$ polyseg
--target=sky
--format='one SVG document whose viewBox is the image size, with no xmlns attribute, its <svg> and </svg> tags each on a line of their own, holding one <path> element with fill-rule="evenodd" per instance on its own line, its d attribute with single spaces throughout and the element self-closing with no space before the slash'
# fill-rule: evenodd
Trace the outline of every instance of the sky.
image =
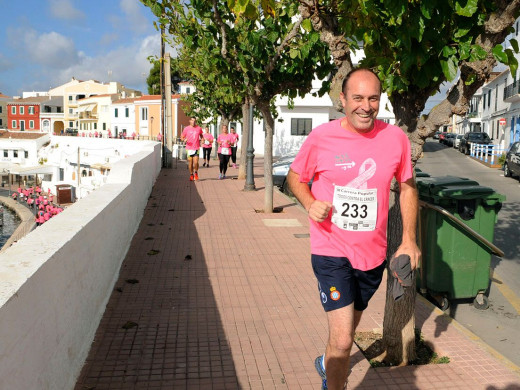
<svg viewBox="0 0 520 390">
<path fill-rule="evenodd" d="M 47 91 L 69 81 L 74 77 L 79 80 L 96 80 L 101 82 L 116 81 L 128 87 L 147 93 L 146 80 L 151 67 L 148 57 L 153 55 L 160 56 L 160 35 L 153 25 L 156 16 L 138 0 L 0 0 L 0 93 L 9 96 L 21 96 L 22 92 Z"/>
</svg>

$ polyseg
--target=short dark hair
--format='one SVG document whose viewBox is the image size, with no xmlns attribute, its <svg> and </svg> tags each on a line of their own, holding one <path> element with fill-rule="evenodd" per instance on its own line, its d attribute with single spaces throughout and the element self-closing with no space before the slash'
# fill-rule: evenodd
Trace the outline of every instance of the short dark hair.
<svg viewBox="0 0 520 390">
<path fill-rule="evenodd" d="M 368 68 L 359 67 L 357 68 L 353 68 L 345 77 L 342 83 L 342 88 L 341 92 L 345 93 L 347 84 L 352 75 L 358 72 L 362 71 L 366 71 L 373 74 L 378 80 L 379 81 L 380 89 L 380 94 L 382 91 L 382 87 L 381 82 L 378 76 L 372 69 Z"/>
</svg>

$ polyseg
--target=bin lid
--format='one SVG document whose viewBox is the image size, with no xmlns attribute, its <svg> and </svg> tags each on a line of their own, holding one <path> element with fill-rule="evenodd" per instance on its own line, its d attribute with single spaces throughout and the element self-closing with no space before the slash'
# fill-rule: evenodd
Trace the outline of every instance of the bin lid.
<svg viewBox="0 0 520 390">
<path fill-rule="evenodd" d="M 421 177 L 420 180 L 417 180 L 417 187 L 420 195 L 430 195 L 438 193 L 442 188 L 449 186 L 477 186 L 480 184 L 478 182 L 465 178 L 458 177 L 452 176 L 444 176 L 440 177 Z"/>
<path fill-rule="evenodd" d="M 453 185 L 455 186 L 437 187 L 432 188 L 432 194 L 436 196 L 444 198 L 459 199 L 467 199 L 486 198 L 490 195 L 495 194 L 495 191 L 491 188 L 483 186 L 477 185 Z"/>
</svg>

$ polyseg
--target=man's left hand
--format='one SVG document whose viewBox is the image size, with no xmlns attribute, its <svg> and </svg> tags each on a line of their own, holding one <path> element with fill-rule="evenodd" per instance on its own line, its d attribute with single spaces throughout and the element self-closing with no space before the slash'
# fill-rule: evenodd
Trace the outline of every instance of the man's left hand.
<svg viewBox="0 0 520 390">
<path fill-rule="evenodd" d="M 419 248 L 415 242 L 403 242 L 399 247 L 395 253 L 393 257 L 397 257 L 400 255 L 405 254 L 409 256 L 412 270 L 416 269 L 419 263 L 419 260 L 421 256 L 421 252 Z"/>
</svg>

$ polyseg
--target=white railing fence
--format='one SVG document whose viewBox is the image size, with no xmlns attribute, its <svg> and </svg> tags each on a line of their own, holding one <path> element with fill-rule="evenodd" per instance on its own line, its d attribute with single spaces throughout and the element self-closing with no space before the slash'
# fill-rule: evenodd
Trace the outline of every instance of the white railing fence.
<svg viewBox="0 0 520 390">
<path fill-rule="evenodd" d="M 499 157 L 503 154 L 507 152 L 507 148 L 501 146 L 496 144 L 483 145 L 472 143 L 471 145 L 470 156 L 478 159 L 482 161 L 491 165 L 498 164 Z"/>
</svg>

